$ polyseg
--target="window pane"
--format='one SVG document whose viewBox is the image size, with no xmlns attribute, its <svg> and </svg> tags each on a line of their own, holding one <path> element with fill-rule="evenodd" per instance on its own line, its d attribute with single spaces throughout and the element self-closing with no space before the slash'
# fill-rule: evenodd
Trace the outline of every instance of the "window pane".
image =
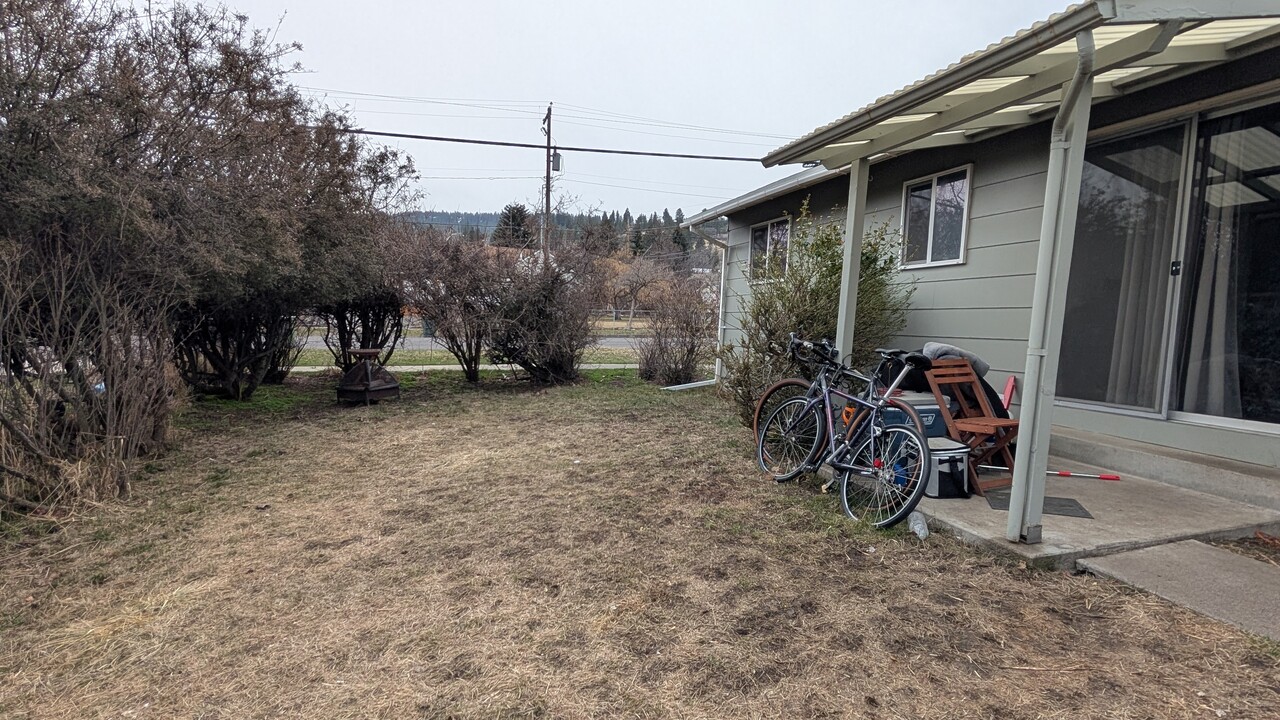
<svg viewBox="0 0 1280 720">
<path fill-rule="evenodd" d="M 768 230 L 766 226 L 752 227 L 751 236 L 751 254 L 750 252 L 751 269 L 753 274 L 762 269 L 765 265 L 767 259 L 768 247 Z"/>
<path fill-rule="evenodd" d="M 789 238 L 789 221 L 783 220 L 771 224 L 769 228 L 769 250 L 772 260 L 777 263 L 780 270 L 785 271 L 786 267 Z"/>
<path fill-rule="evenodd" d="M 1166 312 L 1182 161 L 1184 127 L 1175 127 L 1131 138 L 1087 147 L 1083 170 L 1056 392 L 1064 397 L 1152 410 L 1162 409 L 1162 398 Z"/>
<path fill-rule="evenodd" d="M 931 181 L 907 188 L 907 196 L 904 247 L 904 263 L 920 263 L 927 260 L 927 253 L 932 187 Z"/>
<path fill-rule="evenodd" d="M 1280 124 L 1280 105 L 1274 105 L 1202 123 L 1198 137 L 1192 221 L 1184 283 L 1187 293 L 1182 342 L 1180 409 L 1190 412 L 1280 424 L 1280 271 Z"/>
<path fill-rule="evenodd" d="M 967 171 L 961 171 L 947 175 L 941 176 L 937 179 L 937 193 L 934 209 L 933 250 L 930 260 L 935 262 L 960 259 L 960 254 L 968 190 Z"/>
</svg>

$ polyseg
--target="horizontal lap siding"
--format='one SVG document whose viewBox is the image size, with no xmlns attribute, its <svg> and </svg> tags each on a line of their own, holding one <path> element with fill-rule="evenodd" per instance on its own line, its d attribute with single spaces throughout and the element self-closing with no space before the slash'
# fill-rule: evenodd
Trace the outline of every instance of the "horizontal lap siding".
<svg viewBox="0 0 1280 720">
<path fill-rule="evenodd" d="M 750 229 L 752 225 L 784 217 L 797 218 L 804 203 L 808 199 L 810 212 L 817 222 L 835 221 L 843 225 L 848 191 L 848 176 L 838 176 L 823 182 L 756 205 L 729 216 L 728 251 L 725 280 L 725 343 L 737 343 L 741 336 L 742 303 L 750 298 L 751 288 L 747 275 L 750 253 Z"/>
<path fill-rule="evenodd" d="M 964 347 L 986 360 L 993 367 L 986 380 L 1000 391 L 1011 374 L 1020 377 L 1024 369 L 1048 155 L 1047 134 L 1043 128 L 1033 128 L 983 143 L 916 153 L 872 165 L 868 199 L 867 229 L 885 221 L 895 230 L 900 229 L 903 183 L 971 163 L 972 184 L 964 264 L 910 270 L 904 274 L 916 282 L 908 319 L 896 343 L 905 348 L 918 348 L 930 340 Z"/>
</svg>

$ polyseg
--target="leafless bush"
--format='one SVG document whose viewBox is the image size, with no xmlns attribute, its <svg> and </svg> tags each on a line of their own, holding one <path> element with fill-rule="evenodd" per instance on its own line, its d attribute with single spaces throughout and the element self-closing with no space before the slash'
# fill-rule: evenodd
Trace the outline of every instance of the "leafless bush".
<svg viewBox="0 0 1280 720">
<path fill-rule="evenodd" d="M 379 362 L 385 364 L 391 359 L 404 329 L 403 305 L 404 301 L 397 287 L 386 287 L 350 300 L 345 300 L 318 308 L 317 313 L 326 323 L 324 342 L 338 367 L 345 372 L 357 365 L 359 361 L 348 352 L 352 349 L 366 349 L 381 348 Z"/>
<path fill-rule="evenodd" d="M 104 275 L 87 253 L 46 255 L 0 240 L 0 356 L 4 361 L 0 382 L 0 504 L 40 512 L 71 501 L 129 495 L 129 461 L 162 448 L 176 397 L 176 378 L 169 360 L 172 349 L 162 300 L 165 294 L 123 290 L 117 278 Z"/>
<path fill-rule="evenodd" d="M 579 248 L 566 247 L 549 257 L 539 252 L 514 254 L 505 253 L 496 257 L 503 280 L 494 310 L 490 355 L 495 362 L 519 365 L 537 384 L 559 384 L 577 380 L 583 353 L 593 340 L 589 309 L 601 298 L 599 273 L 592 259 Z"/>
<path fill-rule="evenodd" d="M 435 230 L 405 225 L 397 229 L 395 264 L 400 270 L 400 283 L 407 300 L 433 329 L 435 336 L 458 361 L 468 381 L 474 383 L 479 381 L 479 366 L 489 343 L 497 306 L 505 277 L 499 257 L 504 254 L 517 254 L 515 250 L 493 247 L 458 237 L 447 237 Z"/>
<path fill-rule="evenodd" d="M 713 358 L 715 350 L 717 310 L 704 284 L 694 278 L 673 276 L 646 295 L 645 304 L 650 310 L 650 326 L 652 335 L 638 341 L 639 361 L 639 374 L 642 379 L 664 385 L 676 385 L 692 382 L 698 378 L 704 364 Z"/>
<path fill-rule="evenodd" d="M 263 379 L 263 384 L 274 385 L 281 385 L 296 365 L 306 345 L 310 329 L 301 316 L 291 318 L 291 329 L 288 341 L 282 344 L 269 359 L 267 372 Z"/>
</svg>

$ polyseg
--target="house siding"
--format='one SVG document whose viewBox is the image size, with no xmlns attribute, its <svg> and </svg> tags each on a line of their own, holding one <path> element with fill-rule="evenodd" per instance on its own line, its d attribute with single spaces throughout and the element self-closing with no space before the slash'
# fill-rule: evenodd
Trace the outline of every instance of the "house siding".
<svg viewBox="0 0 1280 720">
<path fill-rule="evenodd" d="M 866 229 L 884 222 L 897 231 L 901 225 L 902 192 L 905 182 L 963 165 L 972 165 L 965 263 L 904 271 L 904 276 L 916 284 L 911 309 L 897 345 L 916 349 L 931 341 L 955 344 L 981 356 L 993 366 L 987 380 L 999 389 L 1010 375 L 1020 377 L 1024 368 L 1047 164 L 1048 129 L 1046 124 L 971 145 L 918 152 L 872 165 L 868 194 Z"/>
<path fill-rule="evenodd" d="M 727 243 L 724 287 L 725 303 L 723 341 L 727 343 L 740 343 L 743 303 L 750 298 L 751 289 L 748 273 L 750 254 L 750 228 L 754 225 L 784 216 L 797 217 L 804 202 L 808 199 L 811 213 L 818 221 L 836 221 L 842 224 L 845 218 L 848 189 L 848 176 L 839 176 L 756 205 L 728 216 L 729 224 Z"/>
</svg>

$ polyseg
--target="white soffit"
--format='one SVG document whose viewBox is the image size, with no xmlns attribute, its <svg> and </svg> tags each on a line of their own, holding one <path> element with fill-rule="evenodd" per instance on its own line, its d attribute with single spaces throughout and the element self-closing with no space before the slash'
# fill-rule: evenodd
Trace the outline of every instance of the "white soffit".
<svg viewBox="0 0 1280 720">
<path fill-rule="evenodd" d="M 1092 29 L 1097 66 L 1093 95 L 1095 101 L 1111 98 L 1280 44 L 1280 3 L 1201 0 L 1192 7 L 1177 7 L 1177 3 L 1111 2 L 1101 0 L 1072 6 L 1068 10 L 989 47 L 776 150 L 763 159 L 766 166 L 802 162 L 819 162 L 834 168 L 862 158 L 881 158 L 924 147 L 962 144 L 1042 121 L 1058 108 L 1063 87 L 1075 71 L 1077 53 L 1075 34 L 1084 29 Z"/>
</svg>

